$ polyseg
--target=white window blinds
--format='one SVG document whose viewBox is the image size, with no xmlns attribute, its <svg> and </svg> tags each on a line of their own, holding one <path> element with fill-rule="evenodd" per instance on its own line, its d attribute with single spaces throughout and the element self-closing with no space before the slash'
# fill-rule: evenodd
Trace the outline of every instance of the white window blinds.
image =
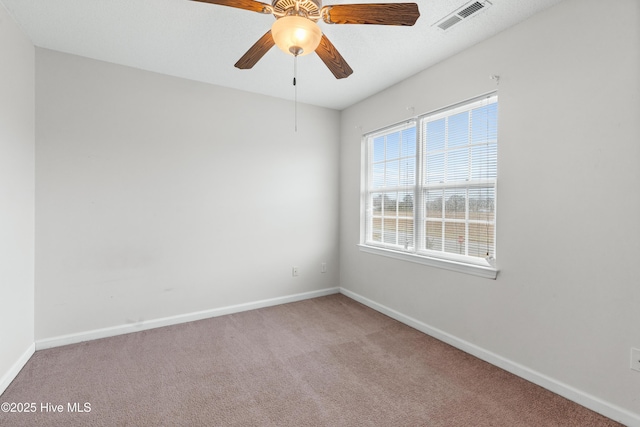
<svg viewBox="0 0 640 427">
<path fill-rule="evenodd" d="M 414 197 L 416 177 L 415 173 L 416 165 L 416 127 L 414 123 L 393 128 L 381 135 L 372 137 L 370 143 L 370 178 L 368 229 L 370 233 L 370 241 L 390 247 L 401 247 L 406 250 L 414 247 Z"/>
</svg>

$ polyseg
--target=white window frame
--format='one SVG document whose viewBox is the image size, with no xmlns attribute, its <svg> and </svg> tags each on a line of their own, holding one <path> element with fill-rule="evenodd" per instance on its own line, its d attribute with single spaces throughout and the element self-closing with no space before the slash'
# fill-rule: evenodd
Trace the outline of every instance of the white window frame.
<svg viewBox="0 0 640 427">
<path fill-rule="evenodd" d="M 413 119 L 365 134 L 362 139 L 361 178 L 361 213 L 359 250 L 370 253 L 492 279 L 497 278 L 498 270 L 496 263 L 496 241 L 495 236 L 497 212 L 497 179 L 467 180 L 462 186 L 459 182 L 452 185 L 445 183 L 430 185 L 424 184 L 423 175 L 425 166 L 422 160 L 424 156 L 423 137 L 422 133 L 426 122 L 453 115 L 463 111 L 468 111 L 487 102 L 497 102 L 497 92 L 492 92 L 451 106 L 422 115 Z M 423 213 L 419 207 L 424 206 L 424 195 L 427 189 L 444 188 L 455 188 L 461 190 L 477 187 L 487 188 L 492 187 L 494 200 L 493 239 L 494 245 L 491 251 L 494 255 L 484 258 L 456 254 L 448 252 L 435 251 L 420 247 L 420 242 L 424 234 L 423 225 Z M 408 129 L 415 125 L 415 184 L 373 188 L 369 185 L 374 180 L 372 167 L 373 161 L 370 145 L 375 138 Z M 374 241 L 372 235 L 373 207 L 369 205 L 371 195 L 385 192 L 413 192 L 413 221 L 411 247 Z M 467 202 L 464 224 L 472 222 L 468 217 L 468 204 Z M 468 249 L 465 245 L 465 254 Z"/>
</svg>

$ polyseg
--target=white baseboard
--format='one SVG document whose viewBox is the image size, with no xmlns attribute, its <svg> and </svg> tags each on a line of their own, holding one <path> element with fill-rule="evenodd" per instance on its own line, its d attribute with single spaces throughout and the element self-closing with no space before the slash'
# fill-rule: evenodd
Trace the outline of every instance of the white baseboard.
<svg viewBox="0 0 640 427">
<path fill-rule="evenodd" d="M 619 407 L 529 368 L 461 339 L 371 300 L 342 287 L 339 291 L 346 296 L 355 300 L 375 310 L 472 355 L 553 392 L 622 424 L 632 427 L 640 427 L 640 415 Z"/>
<path fill-rule="evenodd" d="M 105 328 L 87 331 L 55 337 L 37 340 L 34 349 L 39 350 L 119 335 L 183 323 L 235 313 L 293 302 L 329 295 L 339 293 L 341 288 L 335 287 L 291 295 L 207 310 L 144 321 L 133 324 L 126 324 Z"/>
<path fill-rule="evenodd" d="M 0 395 L 2 394 L 15 378 L 26 364 L 31 357 L 35 351 L 35 344 L 32 343 L 22 355 L 0 379 Z"/>
</svg>

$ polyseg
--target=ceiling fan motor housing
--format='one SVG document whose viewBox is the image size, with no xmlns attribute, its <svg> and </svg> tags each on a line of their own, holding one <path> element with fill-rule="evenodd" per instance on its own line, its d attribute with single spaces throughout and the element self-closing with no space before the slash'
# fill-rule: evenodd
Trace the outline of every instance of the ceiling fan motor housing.
<svg viewBox="0 0 640 427">
<path fill-rule="evenodd" d="M 273 0 L 272 5 L 275 13 L 287 15 L 290 11 L 294 11 L 297 3 L 299 9 L 303 15 L 311 19 L 317 20 L 322 4 L 322 0 Z"/>
</svg>

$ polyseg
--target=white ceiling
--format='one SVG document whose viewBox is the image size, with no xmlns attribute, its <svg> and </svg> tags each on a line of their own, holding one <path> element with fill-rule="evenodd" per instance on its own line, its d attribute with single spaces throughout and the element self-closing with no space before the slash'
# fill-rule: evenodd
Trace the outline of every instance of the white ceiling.
<svg viewBox="0 0 640 427">
<path fill-rule="evenodd" d="M 0 0 L 36 46 L 179 77 L 289 99 L 294 99 L 293 76 L 293 58 L 274 47 L 250 70 L 238 70 L 232 65 L 271 27 L 274 17 L 245 10 L 185 0 Z M 337 80 L 315 54 L 298 58 L 298 101 L 336 109 L 343 109 L 521 21 L 562 0 L 491 0 L 492 6 L 454 26 L 445 32 L 432 25 L 470 0 L 415 0 L 418 4 L 421 15 L 414 27 L 400 27 L 369 25 L 330 25 L 320 22 L 320 27 L 355 72 L 347 79 Z M 377 0 L 326 0 L 324 4 L 373 3 Z M 401 2 L 397 0 L 383 0 L 380 2 Z"/>
</svg>

